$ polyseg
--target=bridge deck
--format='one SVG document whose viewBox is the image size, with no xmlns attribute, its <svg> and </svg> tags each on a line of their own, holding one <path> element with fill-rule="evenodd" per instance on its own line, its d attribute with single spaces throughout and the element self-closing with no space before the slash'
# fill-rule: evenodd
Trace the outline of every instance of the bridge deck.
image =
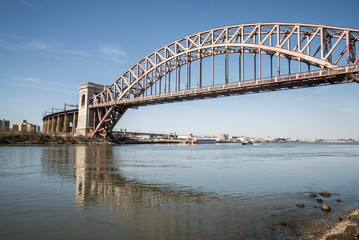
<svg viewBox="0 0 359 240">
<path fill-rule="evenodd" d="M 331 69 L 319 70 L 308 72 L 286 75 L 239 82 L 225 84 L 180 91 L 176 92 L 164 93 L 157 95 L 143 96 L 130 99 L 126 99 L 91 105 L 90 108 L 94 108 L 110 106 L 114 106 L 127 108 L 150 105 L 186 101 L 235 95 L 240 95 L 291 89 L 310 87 L 344 83 L 349 83 L 354 81 L 358 82 L 358 78 L 353 78 L 359 74 L 359 66 L 353 65 L 355 66 L 348 66 Z"/>
</svg>

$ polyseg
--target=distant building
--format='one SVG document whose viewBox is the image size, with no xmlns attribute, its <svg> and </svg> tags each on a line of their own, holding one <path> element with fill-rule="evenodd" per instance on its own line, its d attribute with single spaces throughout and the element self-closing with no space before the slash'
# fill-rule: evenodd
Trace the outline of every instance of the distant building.
<svg viewBox="0 0 359 240">
<path fill-rule="evenodd" d="M 12 131 L 18 132 L 18 124 L 13 124 L 11 128 L 11 132 Z"/>
<path fill-rule="evenodd" d="M 0 119 L 0 131 L 9 131 L 10 129 L 10 121 L 4 119 Z"/>
<path fill-rule="evenodd" d="M 229 141 L 230 139 L 229 140 L 229 135 L 227 134 L 222 133 L 217 135 L 217 140 L 220 141 Z"/>
<path fill-rule="evenodd" d="M 29 123 L 25 120 L 23 120 L 18 124 L 13 124 L 12 127 L 12 131 L 23 133 L 33 133 L 40 132 L 40 127 L 36 125 Z"/>
<path fill-rule="evenodd" d="M 192 133 L 188 134 L 178 134 L 177 138 L 180 139 L 185 139 L 193 137 Z"/>
</svg>

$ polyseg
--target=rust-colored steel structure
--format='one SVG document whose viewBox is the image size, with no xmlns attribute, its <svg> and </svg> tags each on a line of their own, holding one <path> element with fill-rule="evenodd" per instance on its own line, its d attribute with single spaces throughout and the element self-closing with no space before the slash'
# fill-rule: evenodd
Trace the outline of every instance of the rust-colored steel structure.
<svg viewBox="0 0 359 240">
<path fill-rule="evenodd" d="M 75 131 L 77 126 L 78 116 L 78 109 L 73 109 L 71 110 L 63 111 L 49 114 L 49 115 L 44 116 L 43 121 L 43 125 L 42 132 L 48 134 L 68 134 L 75 135 Z"/>
<path fill-rule="evenodd" d="M 115 81 L 91 99 L 88 107 L 91 115 L 91 135 L 100 135 L 111 137 L 111 132 L 119 120 L 129 108 L 148 105 L 253 93 L 354 82 L 358 82 L 359 66 L 359 47 L 357 43 L 359 39 L 359 29 L 310 24 L 292 23 L 255 23 L 221 27 L 201 32 L 182 38 L 164 46 L 148 55 L 135 64 L 125 72 Z"/>
</svg>

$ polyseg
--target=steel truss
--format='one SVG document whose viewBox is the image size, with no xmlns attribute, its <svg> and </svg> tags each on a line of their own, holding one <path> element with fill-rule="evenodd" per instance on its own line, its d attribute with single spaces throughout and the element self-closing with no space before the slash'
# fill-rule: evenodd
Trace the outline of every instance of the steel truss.
<svg viewBox="0 0 359 240">
<path fill-rule="evenodd" d="M 253 68 L 253 79 L 263 79 L 263 67 L 270 67 L 269 77 L 281 76 L 281 64 L 284 58 L 288 63 L 288 75 L 297 72 L 301 73 L 303 64 L 307 65 L 309 71 L 311 66 L 322 69 L 329 69 L 345 65 L 356 65 L 359 60 L 356 49 L 356 44 L 359 39 L 359 29 L 355 29 L 318 25 L 290 23 L 258 23 L 223 27 L 213 29 L 188 36 L 173 42 L 153 52 L 135 64 L 123 74 L 111 85 L 93 98 L 91 108 L 98 112 L 95 122 L 96 127 L 94 133 L 104 132 L 109 134 L 120 118 L 127 110 L 119 107 L 122 101 L 127 101 L 141 97 L 158 96 L 172 92 L 187 91 L 191 90 L 192 63 L 197 60 L 198 66 L 197 89 L 204 88 L 203 79 L 202 59 L 212 57 L 212 87 L 216 86 L 215 81 L 215 56 L 224 54 L 224 80 L 223 84 L 229 84 L 229 55 L 238 54 L 238 77 L 237 82 L 245 82 L 245 71 L 252 71 L 248 69 L 249 65 Z M 181 67 L 186 69 L 185 88 L 181 87 Z M 253 56 L 253 62 L 248 63 L 248 54 Z M 299 63 L 295 71 L 292 66 L 292 62 Z M 270 62 L 261 60 L 265 56 L 269 56 Z M 274 71 L 273 66 L 277 66 L 277 71 Z M 277 64 L 272 60 L 276 58 Z"/>
</svg>

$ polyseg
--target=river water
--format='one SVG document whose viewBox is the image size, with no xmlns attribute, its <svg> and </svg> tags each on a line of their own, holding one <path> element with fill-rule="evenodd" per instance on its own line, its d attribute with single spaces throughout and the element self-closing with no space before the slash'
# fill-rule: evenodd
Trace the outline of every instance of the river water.
<svg viewBox="0 0 359 240">
<path fill-rule="evenodd" d="M 359 144 L 292 143 L 256 144 L 250 146 L 243 146 L 239 144 L 167 145 L 68 145 L 30 146 L 0 146 L 0 239 L 196 239 L 301 239 L 311 225 L 321 223 L 321 228 L 329 222 L 333 222 L 346 211 L 356 208 L 359 204 Z M 322 191 L 332 192 L 331 198 L 321 198 L 332 207 L 332 211 L 326 214 L 320 210 L 321 204 L 308 195 L 313 192 L 318 193 Z M 296 203 L 303 203 L 305 208 L 297 208 Z"/>
</svg>

